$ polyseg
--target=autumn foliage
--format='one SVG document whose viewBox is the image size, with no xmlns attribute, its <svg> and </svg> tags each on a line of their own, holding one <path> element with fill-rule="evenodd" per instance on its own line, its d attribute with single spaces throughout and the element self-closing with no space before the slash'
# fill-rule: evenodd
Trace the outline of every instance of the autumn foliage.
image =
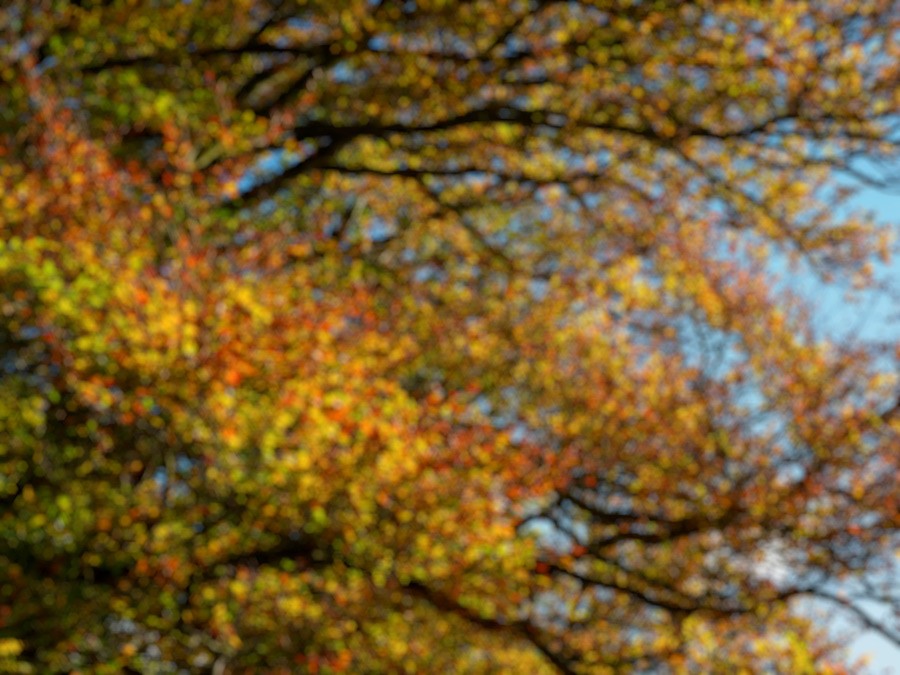
<svg viewBox="0 0 900 675">
<path fill-rule="evenodd" d="M 876 269 L 890 251 L 889 230 L 848 205 L 849 184 L 886 182 L 900 142 L 900 11 L 895 1 L 611 0 L 205 0 L 12 0 L 0 11 L 0 669 L 15 672 L 393 673 L 848 672 L 844 640 L 816 616 L 823 607 L 899 642 L 894 571 L 898 521 L 897 354 L 893 346 L 826 331 L 814 299 L 796 289 L 801 278 L 860 299 L 878 291 Z"/>
</svg>

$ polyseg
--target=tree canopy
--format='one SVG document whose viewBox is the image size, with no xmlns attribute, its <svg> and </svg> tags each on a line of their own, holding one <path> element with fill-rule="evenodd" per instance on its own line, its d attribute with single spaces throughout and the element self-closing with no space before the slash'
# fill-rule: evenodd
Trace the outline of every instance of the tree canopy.
<svg viewBox="0 0 900 675">
<path fill-rule="evenodd" d="M 891 254 L 890 230 L 848 203 L 852 183 L 890 186 L 900 143 L 900 9 L 895 1 L 617 0 L 11 0 L 0 9 L 0 667 L 15 672 L 473 672 L 849 672 L 845 641 L 815 617 L 812 598 L 900 645 L 894 554 L 898 543 L 897 345 L 826 332 L 820 309 L 790 281 L 801 276 L 860 297 L 878 290 L 878 262 Z"/>
</svg>

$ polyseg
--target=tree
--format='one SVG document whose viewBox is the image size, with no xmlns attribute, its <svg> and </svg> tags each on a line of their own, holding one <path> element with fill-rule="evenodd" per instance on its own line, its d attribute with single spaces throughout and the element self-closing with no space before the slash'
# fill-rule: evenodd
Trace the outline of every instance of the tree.
<svg viewBox="0 0 900 675">
<path fill-rule="evenodd" d="M 896 402 L 895 347 L 828 335 L 809 299 L 775 278 L 789 268 L 834 287 L 876 291 L 875 260 L 889 253 L 888 231 L 847 208 L 843 176 L 885 185 L 897 154 L 900 14 L 893 0 L 799 2 L 586 0 L 380 1 L 367 0 L 53 1 L 13 1 L 0 11 L 0 223 L 0 363 L 0 667 L 25 672 L 695 672 L 847 672 L 843 645 L 797 603 L 818 597 L 897 643 L 899 630 L 862 599 L 899 607 L 890 576 L 898 522 L 898 421 L 883 413 Z"/>
</svg>

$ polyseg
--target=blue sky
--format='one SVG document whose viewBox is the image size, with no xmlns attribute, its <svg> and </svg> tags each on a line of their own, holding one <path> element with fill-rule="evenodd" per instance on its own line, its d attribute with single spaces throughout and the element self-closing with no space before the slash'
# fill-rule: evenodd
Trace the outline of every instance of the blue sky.
<svg viewBox="0 0 900 675">
<path fill-rule="evenodd" d="M 860 327 L 859 332 L 868 339 L 900 341 L 900 305 L 884 293 L 879 293 L 872 300 L 853 305 L 829 302 L 829 309 L 833 311 L 830 321 Z M 871 656 L 870 667 L 874 673 L 900 673 L 900 649 L 871 631 L 867 631 L 855 640 L 851 651 L 856 657 L 866 653 Z M 894 230 L 900 239 L 900 184 L 898 192 L 888 193 L 867 189 L 857 195 L 854 205 L 876 212 L 880 221 Z M 880 271 L 891 290 L 900 293 L 900 241 L 895 246 L 895 259 Z M 848 625 L 840 621 L 835 627 L 836 631 L 848 630 Z"/>
</svg>

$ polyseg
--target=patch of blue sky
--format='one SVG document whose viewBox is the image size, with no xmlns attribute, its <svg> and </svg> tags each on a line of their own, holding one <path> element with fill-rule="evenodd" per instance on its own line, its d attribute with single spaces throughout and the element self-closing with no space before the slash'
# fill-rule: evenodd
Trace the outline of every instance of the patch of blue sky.
<svg viewBox="0 0 900 675">
<path fill-rule="evenodd" d="M 884 284 L 885 291 L 876 291 L 873 299 L 863 310 L 866 314 L 862 317 L 857 316 L 858 309 L 834 301 L 833 310 L 836 321 L 858 326 L 856 334 L 867 339 L 900 344 L 900 330 L 897 301 L 900 296 L 900 249 L 890 263 L 880 265 L 877 272 Z M 900 646 L 871 630 L 862 633 L 851 643 L 850 652 L 854 657 L 869 656 L 872 671 L 881 674 L 900 673 Z M 862 190 L 854 197 L 852 205 L 873 212 L 879 222 L 900 235 L 900 194 L 896 191 L 877 190 L 868 188 Z M 863 607 L 873 616 L 890 621 L 890 611 L 883 606 L 871 603 Z M 900 588 L 900 566 L 895 560 L 892 568 L 883 574 L 895 589 Z M 836 623 L 832 631 L 847 631 L 854 630 L 852 619 L 847 619 Z M 894 189 L 900 189 L 899 180 Z"/>
</svg>

